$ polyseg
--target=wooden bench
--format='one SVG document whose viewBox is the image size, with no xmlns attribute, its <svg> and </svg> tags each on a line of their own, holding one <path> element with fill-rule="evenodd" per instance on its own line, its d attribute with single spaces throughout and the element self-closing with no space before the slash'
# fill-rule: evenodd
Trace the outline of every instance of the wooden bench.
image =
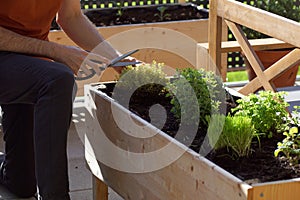
<svg viewBox="0 0 300 200">
<path fill-rule="evenodd" d="M 284 49 L 291 48 L 294 46 L 292 45 L 277 39 L 273 38 L 266 38 L 264 39 L 256 39 L 248 40 L 250 44 L 254 50 L 265 50 Z M 236 41 L 222 41 L 221 43 L 220 54 L 222 54 L 222 61 L 220 64 L 221 68 L 217 68 L 220 70 L 220 74 L 224 81 L 226 81 L 226 77 L 228 69 L 227 68 L 227 62 L 223 64 L 224 60 L 224 56 L 226 60 L 227 54 L 231 52 L 242 52 L 242 50 L 240 44 Z M 211 62 L 213 61 L 208 58 L 210 58 L 209 53 L 209 43 L 208 42 L 204 43 L 198 43 L 197 46 L 197 62 L 198 68 L 200 68 L 204 66 L 207 70 L 213 70 L 208 66 L 210 66 L 209 61 Z"/>
<path fill-rule="evenodd" d="M 298 49 L 300 46 L 300 23 L 293 21 L 241 3 L 237 3 L 233 0 L 219 0 L 210 2 L 209 33 L 208 44 L 199 44 L 200 52 L 199 56 L 200 60 L 203 56 L 202 52 L 208 51 L 210 60 L 203 58 L 209 68 L 213 65 L 217 66 L 223 78 L 226 73 L 221 64 L 221 55 L 223 52 L 237 50 L 242 51 L 247 58 L 257 76 L 241 89 L 239 92 L 246 95 L 255 91 L 262 86 L 266 90 L 276 91 L 276 89 L 272 82 L 273 79 L 300 62 L 300 50 Z M 294 47 L 296 48 L 269 68 L 265 70 L 261 62 L 258 58 L 255 52 L 255 48 L 260 49 L 265 49 L 286 48 L 288 47 Z M 256 31 L 264 33 L 275 39 L 262 39 L 250 41 L 247 39 L 242 30 L 241 26 L 245 26 Z M 222 32 L 221 25 L 224 20 L 225 22 L 235 37 L 237 42 L 221 42 L 221 36 Z"/>
<path fill-rule="evenodd" d="M 266 38 L 264 39 L 254 39 L 248 40 L 250 44 L 254 50 L 263 50 L 282 49 L 291 48 L 294 46 L 277 39 L 273 38 Z M 242 50 L 240 44 L 236 41 L 225 41 L 221 42 L 221 53 L 236 52 L 241 52 Z M 198 43 L 198 45 L 208 50 L 209 48 L 209 44 L 207 43 Z"/>
</svg>

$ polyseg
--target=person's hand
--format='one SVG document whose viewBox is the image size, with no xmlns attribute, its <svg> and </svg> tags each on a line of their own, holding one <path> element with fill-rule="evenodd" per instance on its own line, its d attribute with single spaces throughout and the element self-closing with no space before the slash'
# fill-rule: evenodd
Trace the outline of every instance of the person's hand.
<svg viewBox="0 0 300 200">
<path fill-rule="evenodd" d="M 98 76 L 104 71 L 111 61 L 108 59 L 98 54 L 93 53 L 89 53 L 85 60 L 84 59 L 84 64 L 82 65 L 80 69 L 85 72 L 87 70 L 93 70 Z"/>
<path fill-rule="evenodd" d="M 90 59 L 93 59 L 103 63 L 103 65 L 106 65 L 110 63 L 110 60 L 104 57 L 103 56 L 88 52 L 79 48 L 71 46 L 64 46 L 60 52 L 56 52 L 59 54 L 54 57 L 55 60 L 63 63 L 70 67 L 76 76 L 79 70 L 80 69 L 86 73 L 90 73 L 90 68 L 94 69 L 97 74 L 102 72 L 99 68 L 99 64 L 94 62 L 90 61 Z"/>
</svg>

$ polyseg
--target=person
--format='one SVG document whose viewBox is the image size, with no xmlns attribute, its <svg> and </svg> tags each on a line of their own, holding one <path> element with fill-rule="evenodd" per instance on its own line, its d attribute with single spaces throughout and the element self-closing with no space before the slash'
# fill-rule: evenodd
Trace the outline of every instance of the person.
<svg viewBox="0 0 300 200">
<path fill-rule="evenodd" d="M 22 198 L 34 196 L 38 192 L 42 200 L 65 200 L 70 199 L 69 190 L 68 169 L 66 148 L 67 144 L 67 136 L 72 114 L 72 93 L 74 85 L 74 78 L 84 60 L 93 48 L 102 42 L 100 52 L 92 57 L 107 64 L 120 53 L 102 38 L 94 26 L 82 13 L 79 0 L 10 0 L 1 2 L 0 11 L 0 103 L 2 110 L 2 126 L 5 144 L 5 156 L 1 165 L 0 182 L 11 191 Z M 79 47 L 68 46 L 48 41 L 48 35 L 51 23 L 55 16 L 58 23 L 64 32 L 76 43 Z"/>
</svg>

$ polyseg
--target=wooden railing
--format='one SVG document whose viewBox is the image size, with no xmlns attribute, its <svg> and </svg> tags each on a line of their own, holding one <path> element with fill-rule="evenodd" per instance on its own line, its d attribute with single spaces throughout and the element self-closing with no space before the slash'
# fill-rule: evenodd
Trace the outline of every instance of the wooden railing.
<svg viewBox="0 0 300 200">
<path fill-rule="evenodd" d="M 267 90 L 277 91 L 272 82 L 273 79 L 292 67 L 294 65 L 300 62 L 300 50 L 298 49 L 300 46 L 300 23 L 279 16 L 253 7 L 233 0 L 210 0 L 210 7 L 209 32 L 208 47 L 209 55 L 219 68 L 219 71 L 223 72 L 227 70 L 221 69 L 221 53 L 224 52 L 224 47 L 229 42 L 221 43 L 221 32 L 222 34 L 221 23 L 224 20 L 236 39 L 241 49 L 249 61 L 257 76 L 256 78 L 251 81 L 240 90 L 241 93 L 246 94 L 252 93 L 261 87 Z M 293 51 L 265 70 L 261 62 L 257 56 L 252 45 L 245 36 L 240 26 L 245 26 L 252 29 L 270 36 L 278 40 L 275 40 L 278 46 L 278 41 L 282 41 L 282 48 L 286 47 L 286 43 L 290 46 L 297 47 Z M 272 47 L 273 43 L 265 43 L 265 48 Z"/>
</svg>

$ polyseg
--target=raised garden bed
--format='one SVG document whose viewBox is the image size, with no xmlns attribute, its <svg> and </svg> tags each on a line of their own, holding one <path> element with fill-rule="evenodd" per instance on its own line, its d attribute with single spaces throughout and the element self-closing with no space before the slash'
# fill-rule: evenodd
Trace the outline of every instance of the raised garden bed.
<svg viewBox="0 0 300 200">
<path fill-rule="evenodd" d="M 277 141 L 273 142 L 261 141 L 261 146 L 263 147 L 262 154 L 256 153 L 250 158 L 250 162 L 245 159 L 232 161 L 232 158 L 217 158 L 212 155 L 208 155 L 206 159 L 193 150 L 184 148 L 182 144 L 171 138 L 170 134 L 159 130 L 148 123 L 142 113 L 135 110 L 134 114 L 118 104 L 116 101 L 107 96 L 107 89 L 103 89 L 101 84 L 87 86 L 87 101 L 93 116 L 90 120 L 95 122 L 92 124 L 88 125 L 88 130 L 87 137 L 91 144 L 89 151 L 94 152 L 96 157 L 102 152 L 111 152 L 106 149 L 102 149 L 100 144 L 96 142 L 103 138 L 97 134 L 108 137 L 111 142 L 121 148 L 138 153 L 149 152 L 170 145 L 172 150 L 169 151 L 170 155 L 165 156 L 162 154 L 153 161 L 159 163 L 177 153 L 181 150 L 185 149 L 183 154 L 178 159 L 166 166 L 157 170 L 134 173 L 132 171 L 122 172 L 122 169 L 108 167 L 106 163 L 99 163 L 101 167 L 101 172 L 104 178 L 105 183 L 114 189 L 126 199 L 138 199 L 142 197 L 146 199 L 166 199 L 170 198 L 183 199 L 221 199 L 279 199 L 297 199 L 299 194 L 297 192 L 289 193 L 288 191 L 294 190 L 298 185 L 299 179 L 292 179 L 297 176 L 294 171 L 289 169 L 280 164 L 279 160 L 273 157 L 273 153 L 276 148 Z M 141 139 L 131 137 L 134 131 L 138 131 L 137 135 L 143 135 L 147 136 L 152 135 L 151 139 Z M 121 163 L 125 161 L 129 162 L 133 159 L 128 155 L 124 155 L 123 160 L 117 154 L 115 158 Z M 121 116 L 122 125 L 127 129 L 118 128 L 119 124 L 115 121 L 115 116 Z M 268 162 L 269 168 L 254 168 L 264 162 Z M 139 168 L 141 163 L 131 163 L 134 170 Z M 99 130 L 94 125 L 98 122 L 103 129 Z M 132 126 L 132 119 L 141 129 Z M 262 171 L 270 173 L 262 176 Z M 278 172 L 272 169 L 279 166 Z M 234 168 L 230 164 L 240 166 Z M 246 171 L 253 172 L 249 176 Z M 137 116 L 136 114 L 140 115 L 143 119 Z M 276 138 L 275 139 L 282 140 L 282 138 Z"/>
<path fill-rule="evenodd" d="M 90 20 L 93 23 L 98 27 L 107 26 L 121 25 L 132 24 L 151 23 L 173 21 L 187 20 L 208 19 L 208 10 L 198 8 L 197 5 L 191 3 L 179 4 L 175 3 L 173 4 L 164 4 L 150 5 L 140 6 L 118 7 L 109 8 L 93 9 L 83 10 L 83 12 Z M 60 29 L 54 20 L 51 29 L 56 30 Z"/>
<path fill-rule="evenodd" d="M 206 19 L 208 18 L 208 10 L 204 9 L 199 9 L 196 4 L 187 3 L 185 4 L 165 4 L 153 5 L 141 6 L 127 7 L 113 8 L 97 9 L 87 10 L 83 13 L 97 26 L 103 26 L 122 25 L 129 24 L 150 23 L 185 20 Z"/>
</svg>

